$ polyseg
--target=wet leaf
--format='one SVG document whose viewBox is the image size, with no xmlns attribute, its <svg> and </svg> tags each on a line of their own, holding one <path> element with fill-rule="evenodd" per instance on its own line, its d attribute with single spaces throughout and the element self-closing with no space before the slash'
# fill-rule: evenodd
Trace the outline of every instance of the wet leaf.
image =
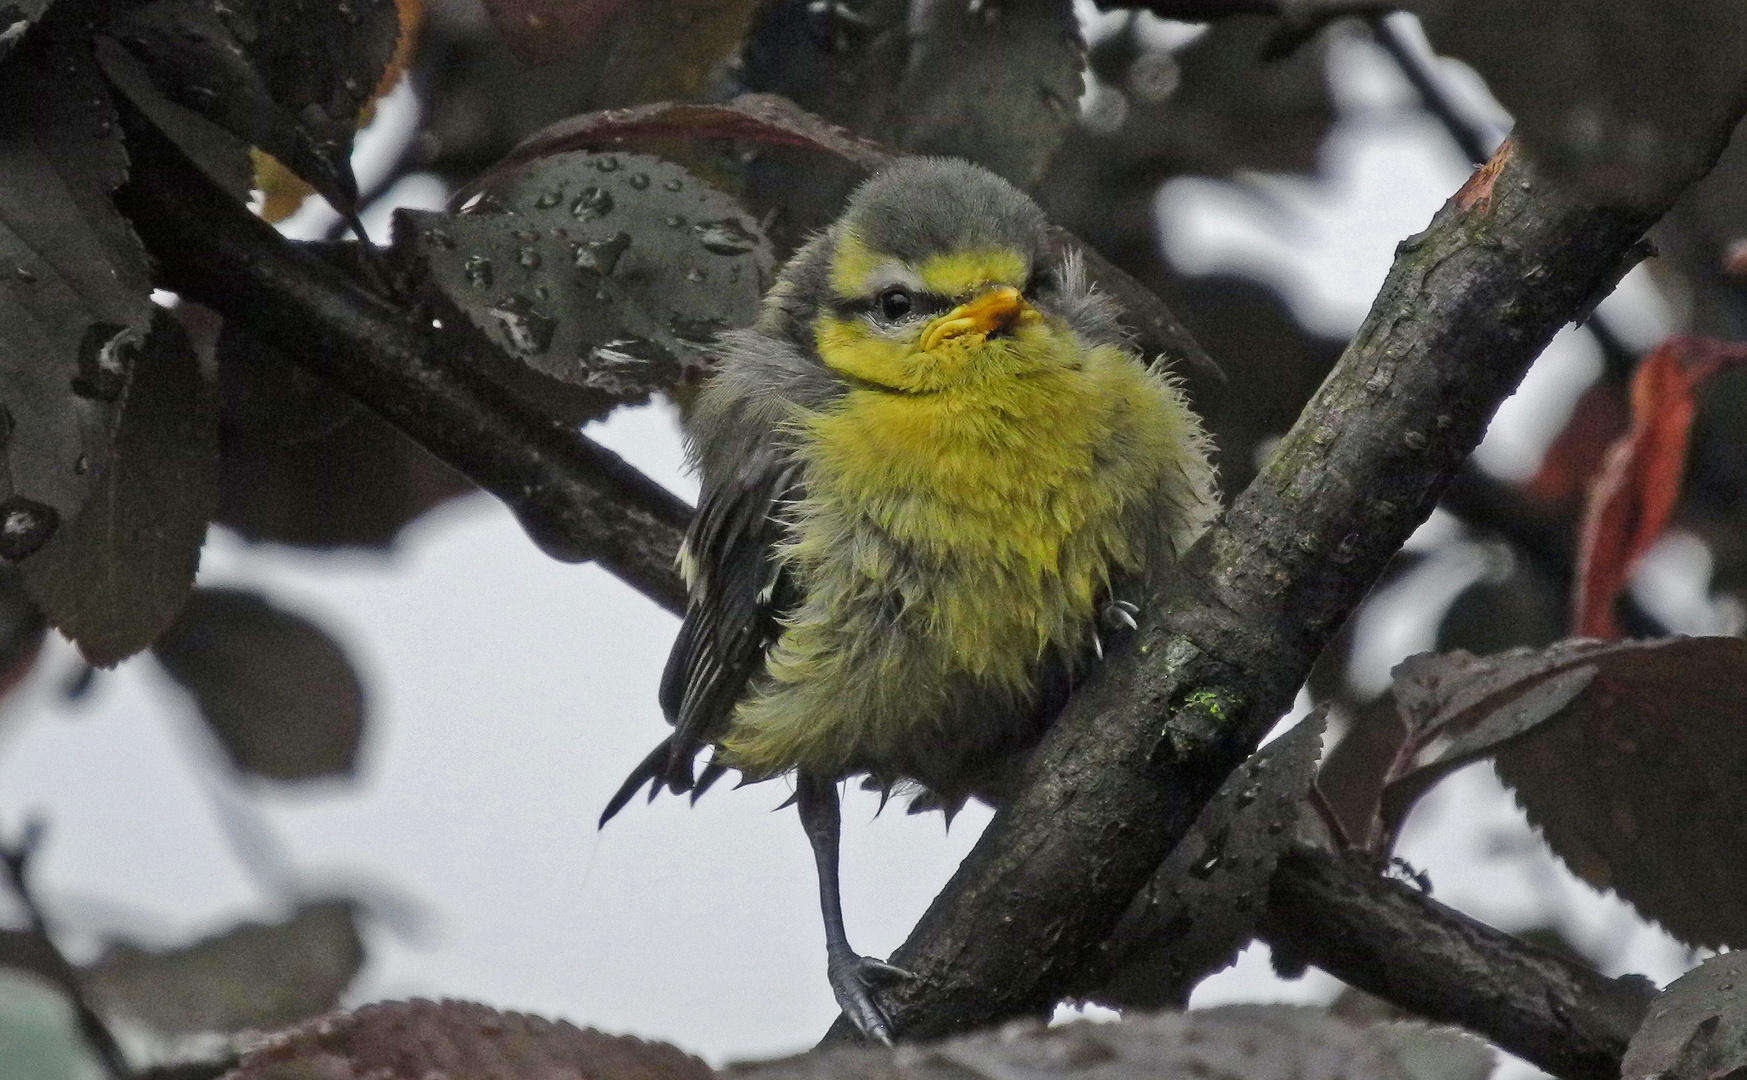
<svg viewBox="0 0 1747 1080">
<path fill-rule="evenodd" d="M 1693 638 L 1625 644 L 1587 654 L 1581 663 L 1599 669 L 1590 685 L 1554 717 L 1499 749 L 1496 768 L 1555 853 L 1580 876 L 1599 888 L 1610 888 L 1683 941 L 1701 946 L 1747 945 L 1747 827 L 1737 809 L 1747 797 L 1747 679 L 1747 641 L 1731 638 Z"/>
<path fill-rule="evenodd" d="M 112 949 L 84 971 L 84 985 L 95 1007 L 104 1015 L 145 1025 L 164 1038 L 210 1032 L 267 1031 L 292 1025 L 333 1008 L 362 965 L 365 953 L 352 904 L 335 900 L 309 904 L 281 924 L 244 924 L 197 944 L 165 951 L 151 951 L 124 945 Z"/>
<path fill-rule="evenodd" d="M 1592 197 L 1622 203 L 1652 202 L 1680 189 L 1704 172 L 1711 157 L 1717 121 L 1739 100 L 1747 76 L 1747 54 L 1739 48 L 1738 29 L 1747 19 L 1747 3 L 1742 0 L 1675 0 L 1651 5 L 1628 0 L 1590 0 L 1558 5 L 1523 4 L 1504 0 L 1424 0 L 1414 5 L 1436 49 L 1470 63 L 1516 120 L 1514 134 L 1531 149 L 1539 166 Z"/>
<path fill-rule="evenodd" d="M 352 135 L 396 47 L 400 26 L 394 0 L 153 0 L 123 13 L 111 25 L 112 34 L 138 59 L 159 89 L 173 102 L 201 114 L 282 161 L 343 212 L 353 213 L 358 194 L 349 159 Z"/>
<path fill-rule="evenodd" d="M 140 61 L 110 37 L 97 38 L 94 52 L 110 84 L 188 156 L 209 178 L 242 203 L 250 199 L 253 177 L 249 146 L 243 139 L 199 113 L 171 101 L 156 86 Z"/>
<path fill-rule="evenodd" d="M 1747 1066 L 1747 953 L 1735 952 L 1710 958 L 1669 985 L 1650 1005 L 1648 1016 L 1630 1042 L 1621 1067 L 1622 1080 L 1649 1080 L 1652 1076 L 1669 1080 L 1709 1080 L 1739 1075 Z"/>
<path fill-rule="evenodd" d="M 759 228 L 736 203 L 678 166 L 644 154 L 572 152 L 545 158 L 490 186 L 458 214 L 400 211 L 396 216 L 396 252 L 442 311 L 449 305 L 491 341 L 503 355 L 491 374 L 528 400 L 573 422 L 599 417 L 619 402 L 636 401 L 701 375 L 710 341 L 719 330 L 751 324 L 774 270 L 774 257 Z"/>
<path fill-rule="evenodd" d="M 280 609 L 256 593 L 231 589 L 202 588 L 193 592 L 183 613 L 155 645 L 154 654 L 171 676 L 191 694 L 202 716 L 239 770 L 271 779 L 294 780 L 327 775 L 349 775 L 354 767 L 366 719 L 365 689 L 340 646 L 324 631 L 305 618 Z"/>
<path fill-rule="evenodd" d="M 838 1048 L 732 1069 L 737 1080 L 937 1080 L 944 1077 L 1097 1077 L 1101 1080 L 1204 1080 L 1209 1077 L 1241 1077 L 1245 1080 L 1296 1080 L 1303 1077 L 1346 1080 L 1485 1080 L 1494 1066 L 1494 1053 L 1481 1041 L 1454 1030 L 1407 1023 L 1354 1024 L 1335 1018 L 1322 1009 L 1279 1005 L 1232 1005 L 1183 1013 L 1135 1014 L 1113 1023 L 1078 1022 L 1050 1027 L 1031 1021 L 1016 1022 L 988 1032 L 894 1050 L 868 1047 Z"/>
<path fill-rule="evenodd" d="M 812 150 L 840 157 L 870 173 L 896 159 L 893 151 L 801 109 L 782 97 L 766 94 L 745 94 L 724 105 L 664 103 L 585 113 L 548 126 L 523 140 L 485 176 L 464 187 L 456 198 L 458 202 L 486 190 L 492 190 L 520 175 L 529 163 L 577 150 L 639 149 L 650 143 L 680 139 L 731 139 Z"/>
<path fill-rule="evenodd" d="M 1639 560 L 1663 533 L 1679 496 L 1695 405 L 1693 393 L 1698 384 L 1724 367 L 1747 360 L 1747 347 L 1700 338 L 1671 337 L 1639 363 L 1631 385 L 1631 430 L 1611 447 L 1590 489 L 1581 531 L 1573 614 L 1574 632 L 1584 637 L 1617 638 L 1613 606 Z"/>
<path fill-rule="evenodd" d="M 25 585 L 52 624 L 77 645 L 88 662 L 104 668 L 150 645 L 178 614 L 189 593 L 216 498 L 216 410 L 212 392 L 180 324 L 160 309 L 149 334 L 111 394 L 121 414 L 107 454 L 89 463 L 96 477 L 93 499 L 22 567 Z"/>
<path fill-rule="evenodd" d="M 1086 999 L 1117 1008 L 1185 1007 L 1190 992 L 1202 978 L 1230 964 L 1251 938 L 1282 846 L 1292 841 L 1299 810 L 1316 774 L 1326 714 L 1321 709 L 1258 752 L 1231 774 L 1135 901 L 1103 947 L 1107 974 Z"/>
<path fill-rule="evenodd" d="M 485 11 L 498 31 L 522 57 L 532 64 L 541 65 L 565 59 L 580 49 L 625 6 L 626 0 L 484 0 Z"/>
<path fill-rule="evenodd" d="M 5 478 L 0 480 L 0 557 L 16 560 L 30 556 L 79 511 L 90 493 L 95 465 L 106 457 L 117 412 L 116 398 L 151 319 L 150 284 L 145 252 L 108 197 L 125 178 L 127 163 L 113 105 L 96 64 L 73 48 L 32 36 L 10 56 L 0 74 L 0 92 L 12 104 L 0 113 L 0 446 L 5 446 Z"/>
<path fill-rule="evenodd" d="M 905 75 L 894 95 L 903 112 L 895 140 L 906 151 L 923 154 L 948 154 L 973 160 L 1025 188 L 1038 181 L 1079 111 L 1085 53 L 1072 5 L 1064 0 L 983 0 L 979 2 L 935 2 L 921 5 L 915 18 Z"/>
<path fill-rule="evenodd" d="M 414 1001 L 370 1005 L 354 1012 L 325 1017 L 276 1036 L 246 1055 L 230 1080 L 530 1080 L 561 1076 L 590 1080 L 710 1080 L 716 1075 L 701 1061 L 669 1045 L 578 1028 L 566 1023 L 459 1001 Z"/>
</svg>

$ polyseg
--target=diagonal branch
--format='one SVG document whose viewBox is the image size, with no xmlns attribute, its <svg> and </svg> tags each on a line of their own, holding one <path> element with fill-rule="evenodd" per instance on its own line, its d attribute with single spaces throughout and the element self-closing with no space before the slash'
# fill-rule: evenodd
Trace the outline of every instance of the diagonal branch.
<svg viewBox="0 0 1747 1080">
<path fill-rule="evenodd" d="M 1208 798 L 1286 709 L 1316 658 L 1476 445 L 1493 412 L 1559 328 L 1583 310 L 1683 184 L 1671 182 L 1662 205 L 1627 208 L 1583 204 L 1543 181 L 1508 143 L 1435 218 L 1429 230 L 1405 242 L 1366 323 L 1261 474 L 1150 603 L 1133 649 L 1107 664 L 1075 695 L 1030 762 L 1020 792 L 1002 810 L 892 962 L 919 974 L 889 994 L 895 1025 L 912 1037 L 937 1036 L 1017 1014 L 1043 1014 L 1096 952 L 1134 894 L 1182 836 Z M 1738 112 L 1717 125 L 1711 158 L 1724 146 Z"/>
<path fill-rule="evenodd" d="M 163 281 L 183 296 L 207 304 L 285 349 L 301 363 L 348 392 L 509 506 L 548 553 L 568 561 L 592 559 L 675 614 L 683 610 L 685 595 L 673 562 L 692 509 L 679 499 L 579 432 L 537 415 L 475 372 L 458 335 L 449 334 L 369 293 L 339 270 L 294 247 L 212 183 L 180 151 L 123 102 L 122 112 L 135 169 L 116 199 L 157 259 Z"/>
<path fill-rule="evenodd" d="M 893 994 L 899 1020 L 911 1035 L 935 1034 L 1048 1007 L 1229 771 L 1287 706 L 1314 658 L 1458 469 L 1496 407 L 1555 330 L 1583 306 L 1662 208 L 1608 209 L 1578 204 L 1543 185 L 1505 151 L 1421 235 L 1407 242 L 1368 323 L 1268 467 L 1150 605 L 1134 646 L 1081 691 L 1032 764 L 1027 788 L 1003 811 L 896 959 L 923 977 Z M 286 243 L 220 195 L 150 129 L 130 125 L 135 175 L 120 199 L 173 286 L 270 337 L 505 500 L 555 547 L 587 553 L 672 610 L 682 601 L 670 560 L 690 511 L 680 502 L 581 437 L 538 419 L 470 373 L 459 345 Z M 1338 957 L 1339 918 L 1306 919 L 1321 944 L 1294 943 L 1305 957 Z M 1512 1046 L 1508 1010 L 1454 1018 Z M 1553 1029 L 1546 1061 L 1589 1052 Z M 1407 933 L 1399 946 L 1436 956 L 1436 932 L 1420 942 Z M 1595 990 L 1571 983 L 1576 1000 Z"/>
<path fill-rule="evenodd" d="M 1311 963 L 1353 985 L 1435 1022 L 1456 1024 L 1481 1033 L 1501 1047 L 1557 1075 L 1575 1080 L 1617 1080 L 1626 1046 L 1646 1014 L 1655 985 L 1640 977 L 1612 980 L 1577 962 L 1545 951 L 1445 907 L 1402 882 L 1387 879 L 1360 862 L 1304 847 L 1285 851 L 1270 883 L 1268 903 L 1260 920 L 1259 936 L 1273 947 L 1276 956 Z"/>
</svg>

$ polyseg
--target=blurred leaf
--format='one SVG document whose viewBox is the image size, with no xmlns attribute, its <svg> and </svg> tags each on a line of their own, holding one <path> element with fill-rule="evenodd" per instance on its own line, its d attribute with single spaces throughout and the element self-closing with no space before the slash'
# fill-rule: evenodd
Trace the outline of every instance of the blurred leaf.
<svg viewBox="0 0 1747 1080">
<path fill-rule="evenodd" d="M 1608 449 L 1630 428 L 1630 400 L 1622 387 L 1605 381 L 1590 387 L 1578 401 L 1566 426 L 1546 452 L 1536 473 L 1523 487 L 1525 494 L 1537 500 L 1559 507 L 1575 507 L 1583 498 L 1605 459 Z"/>
<path fill-rule="evenodd" d="M 1357 1025 L 1332 1017 L 1323 1009 L 1280 1005 L 1232 1005 L 1183 1013 L 1135 1014 L 1113 1023 L 1076 1022 L 1053 1027 L 1021 1023 L 927 1045 L 893 1049 L 865 1047 L 835 1048 L 766 1063 L 735 1066 L 737 1080 L 832 1080 L 872 1077 L 882 1080 L 931 1080 L 945 1076 L 1056 1078 L 1096 1076 L 1105 1080 L 1205 1080 L 1210 1077 L 1252 1080 L 1383 1080 L 1486 1080 L 1494 1067 L 1494 1054 L 1482 1041 L 1451 1029 L 1400 1023 Z"/>
<path fill-rule="evenodd" d="M 362 965 L 365 955 L 352 904 L 338 900 L 307 904 L 285 923 L 245 924 L 191 946 L 164 951 L 148 951 L 125 945 L 113 948 L 84 972 L 84 986 L 94 1007 L 106 1017 L 124 1018 L 148 1027 L 164 1038 L 210 1032 L 268 1031 L 294 1024 L 333 1008 Z"/>
<path fill-rule="evenodd" d="M 1631 386 L 1631 429 L 1609 451 L 1591 487 L 1582 525 L 1573 615 L 1574 632 L 1580 636 L 1610 639 L 1619 636 L 1612 609 L 1638 561 L 1661 535 L 1672 514 L 1684 474 L 1689 433 L 1695 409 L 1693 391 L 1698 384 L 1727 365 L 1747 361 L 1747 347 L 1698 338 L 1671 337 L 1639 363 Z"/>
<path fill-rule="evenodd" d="M 314 186 L 342 213 L 355 213 L 358 194 L 350 163 L 350 139 L 394 52 L 401 27 L 393 0 L 151 0 L 120 15 L 111 25 L 112 34 L 140 60 L 153 81 L 170 100 L 209 117 L 239 137 L 273 155 Z"/>
<path fill-rule="evenodd" d="M 0 969 L 0 1080 L 103 1080 L 104 1072 L 85 1047 L 75 1019 L 62 994 L 48 982 L 12 970 Z"/>
<path fill-rule="evenodd" d="M 273 779 L 291 780 L 352 772 L 366 719 L 364 689 L 339 644 L 308 620 L 278 608 L 256 593 L 227 589 L 204 588 L 195 591 L 182 614 L 154 647 L 154 654 L 173 678 L 191 693 L 202 715 L 239 770 Z"/>
<path fill-rule="evenodd" d="M 737 204 L 675 164 L 642 154 L 572 152 L 541 159 L 494 183 L 458 214 L 400 211 L 396 216 L 396 253 L 416 281 L 453 306 L 503 353 L 490 374 L 534 404 L 573 423 L 600 417 L 616 403 L 643 400 L 651 393 L 701 376 L 710 342 L 719 330 L 751 324 L 774 271 L 774 257 L 756 222 L 749 220 Z"/>
<path fill-rule="evenodd" d="M 1072 6 L 1067 0 L 926 0 L 913 10 L 913 27 L 906 71 L 893 99 L 903 109 L 895 141 L 907 152 L 965 157 L 1026 188 L 1038 181 L 1078 112 L 1085 52 Z"/>
<path fill-rule="evenodd" d="M 219 333 L 217 350 L 220 417 L 219 501 L 215 520 L 249 539 L 321 548 L 344 546 L 389 547 L 409 523 L 434 506 L 474 490 L 474 486 L 387 423 L 229 322 Z"/>
<path fill-rule="evenodd" d="M 1747 54 L 1740 46 L 1739 28 L 1747 22 L 1747 0 L 1669 0 L 1651 5 L 1631 0 L 1582 0 L 1566 4 L 1526 4 L 1505 0 L 1421 0 L 1413 5 L 1437 50 L 1464 59 L 1479 71 L 1496 97 L 1516 118 L 1514 134 L 1530 148 L 1538 163 L 1552 175 L 1598 199 L 1627 203 L 1654 201 L 1685 186 L 1703 172 L 1714 150 L 1712 132 L 1747 87 Z"/>
<path fill-rule="evenodd" d="M 6 449 L 5 480 L 0 482 L 0 556 L 15 560 L 31 555 L 80 510 L 92 488 L 91 466 L 106 457 L 128 366 L 151 321 L 150 283 L 144 250 L 108 197 L 126 176 L 127 160 L 106 86 L 90 55 L 33 32 L 0 69 L 0 93 L 10 104 L 0 112 L 0 443 Z"/>
<path fill-rule="evenodd" d="M 247 431 L 230 425 L 221 432 L 219 503 L 214 519 L 248 539 L 316 548 L 352 547 L 385 548 L 392 546 L 406 526 L 432 508 L 476 489 L 472 484 L 374 414 L 360 412 L 325 434 L 308 441 L 289 443 L 254 437 Z M 315 408 L 288 416 L 285 427 L 317 424 L 322 417 Z"/>
<path fill-rule="evenodd" d="M 658 101 L 700 101 L 710 94 L 739 47 L 755 10 L 763 0 L 636 0 L 612 25 L 609 49 L 601 64 L 591 97 L 594 108 L 635 106 Z"/>
<path fill-rule="evenodd" d="M 495 27 L 521 56 L 531 64 L 542 65 L 564 59 L 579 49 L 625 6 L 626 0 L 483 0 L 485 11 Z"/>
<path fill-rule="evenodd" d="M 1747 641 L 1730 638 L 1695 638 L 1623 645 L 1589 654 L 1582 661 L 1600 669 L 1591 686 L 1555 717 L 1500 751 L 1496 769 L 1555 852 L 1572 870 L 1598 888 L 1610 888 L 1686 943 L 1708 946 L 1747 945 L 1747 825 L 1737 810 L 1747 797 L 1747 678 Z"/>
<path fill-rule="evenodd" d="M 1313 780 L 1321 750 L 1326 710 L 1317 710 L 1283 736 L 1266 745 L 1230 775 L 1158 871 L 1137 896 L 1102 949 L 1110 974 L 1085 998 L 1115 1008 L 1185 1008 L 1190 992 L 1204 977 L 1229 965 L 1252 937 L 1256 918 L 1267 902 L 1267 890 L 1281 847 L 1294 839 L 1294 824 Z"/>
<path fill-rule="evenodd" d="M 1319 40 L 1283 60 L 1267 61 L 1263 55 L 1279 24 L 1272 17 L 1239 15 L 1217 21 L 1204 33 L 1172 54 L 1174 82 L 1137 72 L 1137 66 L 1161 64 L 1155 52 L 1135 48 L 1121 68 L 1120 85 L 1111 91 L 1123 94 L 1128 106 L 1123 124 L 1093 142 L 1114 157 L 1106 169 L 1127 172 L 1139 170 L 1152 183 L 1183 173 L 1223 176 L 1241 170 L 1314 172 L 1322 142 L 1336 115 L 1326 79 L 1326 47 Z"/>
<path fill-rule="evenodd" d="M 1708 1080 L 1739 1075 L 1747 1065 L 1747 952 L 1713 956 L 1669 985 L 1650 1005 L 1648 1016 L 1630 1042 L 1620 1070 L 1623 1080 L 1646 1080 L 1654 1076 L 1670 1080 Z"/>
<path fill-rule="evenodd" d="M 235 134 L 201 114 L 170 100 L 159 90 L 140 61 L 109 36 L 96 38 L 95 54 L 109 83 L 188 156 L 205 174 L 240 202 L 249 201 L 252 185 L 252 169 L 249 145 Z"/>
<path fill-rule="evenodd" d="M 120 416 L 108 454 L 96 461 L 95 497 L 22 568 L 25 585 L 52 624 L 77 645 L 88 662 L 105 668 L 150 645 L 178 614 L 189 593 L 216 498 L 216 413 L 212 388 L 203 376 L 181 324 L 159 309 L 149 335 L 114 393 Z"/>
<path fill-rule="evenodd" d="M 1566 629 L 1568 595 L 1530 560 L 1516 557 L 1506 549 L 1502 573 L 1489 573 L 1463 590 L 1449 606 L 1438 626 L 1435 648 L 1437 652 L 1464 650 L 1485 656 L 1520 647 L 1543 647 L 1558 639 Z"/>
<path fill-rule="evenodd" d="M 701 1061 L 667 1044 L 579 1029 L 566 1023 L 459 1001 L 414 1001 L 370 1005 L 354 1012 L 325 1017 L 283 1034 L 247 1054 L 229 1080 L 490 1080 L 544 1080 L 557 1077 L 575 1077 L 590 1080 L 710 1080 L 716 1075 Z"/>
</svg>

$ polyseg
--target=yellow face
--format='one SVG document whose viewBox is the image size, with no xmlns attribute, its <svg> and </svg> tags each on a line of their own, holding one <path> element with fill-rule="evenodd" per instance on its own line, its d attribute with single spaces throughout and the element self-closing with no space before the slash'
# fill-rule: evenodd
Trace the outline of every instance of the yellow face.
<svg viewBox="0 0 1747 1080">
<path fill-rule="evenodd" d="M 939 254 L 912 265 L 874 252 L 851 232 L 840 239 L 831 264 L 832 302 L 814 323 L 819 356 L 835 371 L 876 388 L 911 394 L 936 393 L 1058 365 L 1076 354 L 1067 325 L 1040 313 L 1024 295 L 1032 269 L 1020 252 L 1005 248 L 971 249 Z"/>
</svg>

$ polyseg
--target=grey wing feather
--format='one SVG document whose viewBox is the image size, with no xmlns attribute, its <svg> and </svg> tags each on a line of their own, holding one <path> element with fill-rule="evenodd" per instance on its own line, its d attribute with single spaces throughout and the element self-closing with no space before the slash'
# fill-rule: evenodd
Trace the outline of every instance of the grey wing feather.
<svg viewBox="0 0 1747 1080">
<path fill-rule="evenodd" d="M 631 773 L 602 816 L 603 824 L 647 782 L 652 796 L 665 786 L 676 793 L 694 789 L 694 760 L 726 727 L 733 711 L 781 630 L 780 618 L 796 599 L 775 551 L 783 536 L 782 509 L 797 494 L 799 467 L 779 451 L 768 448 L 752 456 L 731 480 L 706 493 L 685 543 L 685 556 L 691 566 L 690 602 L 660 682 L 659 701 L 675 731 Z M 713 764 L 706 766 L 704 780 L 713 783 L 722 770 Z"/>
</svg>

